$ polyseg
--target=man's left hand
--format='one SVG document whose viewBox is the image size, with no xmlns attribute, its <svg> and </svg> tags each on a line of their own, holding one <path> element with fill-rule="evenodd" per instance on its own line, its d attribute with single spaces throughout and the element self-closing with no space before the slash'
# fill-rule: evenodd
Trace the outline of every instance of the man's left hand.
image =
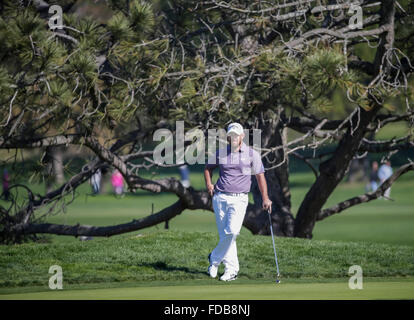
<svg viewBox="0 0 414 320">
<path fill-rule="evenodd" d="M 262 205 L 263 209 L 269 212 L 270 213 L 271 213 L 272 205 L 272 201 L 270 199 L 266 199 L 262 201 Z"/>
</svg>

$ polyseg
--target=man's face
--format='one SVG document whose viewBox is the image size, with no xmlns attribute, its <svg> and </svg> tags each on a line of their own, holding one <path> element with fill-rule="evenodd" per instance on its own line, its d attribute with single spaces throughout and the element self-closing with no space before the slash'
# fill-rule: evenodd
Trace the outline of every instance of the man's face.
<svg viewBox="0 0 414 320">
<path fill-rule="evenodd" d="M 243 138 L 243 136 L 242 135 L 230 134 L 229 134 L 227 138 L 228 142 L 229 142 L 232 148 L 233 149 L 237 148 L 240 144 Z"/>
</svg>

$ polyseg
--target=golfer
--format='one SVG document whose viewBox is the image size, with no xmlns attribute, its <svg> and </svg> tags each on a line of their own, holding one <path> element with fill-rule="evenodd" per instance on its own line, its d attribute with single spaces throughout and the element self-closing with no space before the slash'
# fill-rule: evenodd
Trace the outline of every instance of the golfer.
<svg viewBox="0 0 414 320">
<path fill-rule="evenodd" d="M 225 267 L 225 271 L 219 280 L 226 281 L 236 280 L 239 270 L 239 264 L 237 255 L 236 238 L 240 232 L 248 203 L 248 195 L 251 185 L 251 175 L 255 174 L 262 197 L 263 210 L 270 210 L 272 203 L 268 196 L 263 164 L 259 153 L 246 145 L 243 141 L 244 136 L 243 127 L 238 123 L 233 123 L 228 126 L 227 133 L 227 139 L 230 144 L 225 150 L 218 150 L 213 158 L 209 159 L 204 171 L 205 180 L 207 189 L 212 198 L 219 238 L 219 243 L 209 255 L 209 264 L 208 273 L 212 278 L 216 278 L 219 265 L 223 263 Z M 212 185 L 212 171 L 219 166 L 220 175 L 216 184 Z"/>
</svg>

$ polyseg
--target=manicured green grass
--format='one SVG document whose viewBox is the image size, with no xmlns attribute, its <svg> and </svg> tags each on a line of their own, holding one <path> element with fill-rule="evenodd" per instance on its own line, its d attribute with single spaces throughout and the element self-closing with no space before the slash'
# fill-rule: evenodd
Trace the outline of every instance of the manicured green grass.
<svg viewBox="0 0 414 320">
<path fill-rule="evenodd" d="M 258 283 L 253 281 L 241 283 L 236 282 L 219 284 L 201 285 L 195 282 L 187 285 L 136 287 L 108 288 L 104 289 L 62 290 L 50 290 L 41 292 L 0 294 L 0 300 L 11 299 L 15 300 L 34 299 L 38 300 L 43 299 L 51 300 L 56 299 L 68 300 L 73 299 L 81 300 L 85 299 L 90 300 L 120 299 L 125 300 L 131 299 L 136 300 L 240 300 L 248 299 L 253 300 L 288 300 L 292 299 L 303 300 L 316 300 L 321 299 L 325 300 L 350 299 L 354 300 L 373 299 L 414 299 L 414 278 L 409 279 L 379 282 L 372 279 L 365 279 L 362 290 L 349 289 L 347 281 L 320 283 L 298 283 L 286 281 L 279 284 L 269 283 Z"/>
<path fill-rule="evenodd" d="M 110 238 L 96 238 L 91 241 L 81 242 L 75 237 L 50 236 L 52 243 L 29 243 L 20 245 L 0 246 L 0 299 L 232 299 L 413 299 L 414 253 L 414 200 L 412 191 L 414 186 L 414 172 L 402 176 L 393 186 L 391 196 L 395 201 L 378 200 L 354 207 L 316 224 L 313 240 L 276 238 L 276 243 L 282 278 L 281 286 L 274 284 L 276 271 L 270 237 L 254 236 L 244 227 L 238 240 L 238 248 L 241 267 L 239 281 L 228 284 L 211 279 L 206 275 L 207 256 L 217 243 L 217 234 L 213 212 L 199 210 L 193 211 L 187 210 L 170 222 L 170 231 L 165 231 L 161 225 Z M 96 197 L 87 196 L 90 190 L 87 184 L 78 189 L 79 195 L 63 214 L 49 217 L 46 221 L 65 224 L 76 224 L 109 225 L 127 222 L 151 214 L 152 203 L 156 212 L 176 201 L 176 196 L 169 194 L 155 195 L 141 191 L 135 195 L 127 194 L 123 199 L 116 199 L 110 194 L 103 194 Z M 314 179 L 310 173 L 293 173 L 291 179 L 292 210 L 294 214 Z M 341 183 L 328 200 L 325 208 L 364 192 L 364 183 Z M 364 290 L 351 290 L 347 287 L 349 266 L 357 264 L 363 268 L 364 278 Z M 49 267 L 55 264 L 63 266 L 64 290 L 59 292 L 48 289 Z M 196 172 L 191 175 L 192 186 L 198 189 L 205 187 L 202 175 Z M 34 187 L 42 191 L 43 185 Z"/>
<path fill-rule="evenodd" d="M 0 247 L 0 287 L 14 287 L 47 286 L 50 275 L 48 271 L 50 266 L 57 265 L 62 267 L 65 286 L 93 283 L 136 282 L 148 283 L 155 281 L 162 281 L 167 283 L 171 281 L 208 280 L 206 270 L 208 265 L 207 256 L 217 243 L 217 234 L 208 232 L 202 233 L 194 232 L 160 231 L 138 236 L 126 236 L 82 242 L 75 242 L 44 244 L 32 243 Z M 318 280 L 341 278 L 347 279 L 349 267 L 353 265 L 361 265 L 365 277 L 399 277 L 414 276 L 414 252 L 411 247 L 380 244 L 324 241 L 276 237 L 276 244 L 283 279 Z M 238 237 L 238 252 L 241 268 L 239 275 L 241 279 L 259 281 L 274 281 L 276 272 L 271 237 L 247 235 Z"/>
</svg>

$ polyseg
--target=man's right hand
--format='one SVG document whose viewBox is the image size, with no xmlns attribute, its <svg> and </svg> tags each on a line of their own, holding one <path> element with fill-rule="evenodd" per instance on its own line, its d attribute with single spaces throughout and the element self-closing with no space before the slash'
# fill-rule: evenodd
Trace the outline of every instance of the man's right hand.
<svg viewBox="0 0 414 320">
<path fill-rule="evenodd" d="M 213 184 L 209 184 L 207 187 L 207 190 L 210 196 L 213 196 L 214 192 L 214 186 Z"/>
</svg>

